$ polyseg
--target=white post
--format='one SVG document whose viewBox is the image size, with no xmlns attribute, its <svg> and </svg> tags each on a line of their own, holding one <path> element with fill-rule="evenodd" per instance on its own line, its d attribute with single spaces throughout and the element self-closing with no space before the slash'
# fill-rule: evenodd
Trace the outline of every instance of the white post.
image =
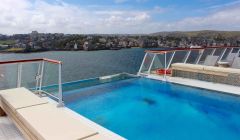
<svg viewBox="0 0 240 140">
<path fill-rule="evenodd" d="M 44 69 L 44 64 L 45 64 L 43 60 L 41 66 L 41 71 L 39 85 L 39 94 L 41 94 L 42 88 L 43 77 Z"/>
<path fill-rule="evenodd" d="M 151 70 L 152 67 L 156 56 L 156 54 L 154 54 L 153 58 L 150 65 L 148 70 L 148 74 L 150 74 Z"/>
<path fill-rule="evenodd" d="M 167 61 L 166 58 L 167 60 L 167 55 L 166 57 L 167 53 L 166 51 L 164 54 L 165 55 L 164 60 L 165 58 L 164 62 L 165 60 L 164 69 L 164 81 L 166 81 L 166 71 L 167 63 L 166 65 Z"/>
<path fill-rule="evenodd" d="M 57 107 L 63 107 L 64 105 L 63 101 L 62 88 L 62 78 L 61 80 L 62 75 L 61 77 L 62 73 L 61 74 L 62 70 L 62 66 L 63 65 L 59 64 L 59 72 L 58 70 L 59 74 L 59 78 L 58 82 L 59 86 L 59 101 Z"/>
<path fill-rule="evenodd" d="M 191 53 L 191 50 L 187 52 L 189 53 L 186 54 L 185 60 L 184 58 L 184 63 L 186 63 Z"/>
<path fill-rule="evenodd" d="M 22 63 L 19 63 L 18 66 L 18 73 L 17 86 L 18 88 L 21 87 L 22 71 Z"/>
<path fill-rule="evenodd" d="M 223 57 L 226 52 L 227 48 L 225 48 L 221 55 L 219 59 L 219 61 L 221 61 Z"/>
<path fill-rule="evenodd" d="M 36 89 L 35 90 L 37 91 L 39 87 L 39 83 L 40 75 L 41 67 L 41 63 L 38 64 L 38 69 L 36 77 Z"/>
<path fill-rule="evenodd" d="M 145 55 L 141 65 L 139 70 L 138 75 L 139 76 L 143 67 L 144 63 L 148 53 L 145 53 Z"/>
<path fill-rule="evenodd" d="M 232 47 L 230 51 L 227 55 L 226 57 L 227 59 L 229 55 L 233 52 L 233 48 Z"/>
<path fill-rule="evenodd" d="M 170 66 L 174 57 L 176 52 L 174 51 L 168 64 L 167 68 L 168 70 Z"/>
<path fill-rule="evenodd" d="M 202 51 L 203 50 L 199 50 L 203 52 L 201 52 L 201 53 L 198 58 L 196 62 L 196 64 L 199 64 L 201 58 L 205 50 Z"/>
<path fill-rule="evenodd" d="M 213 56 L 216 50 L 216 48 L 212 51 L 211 55 Z"/>
</svg>

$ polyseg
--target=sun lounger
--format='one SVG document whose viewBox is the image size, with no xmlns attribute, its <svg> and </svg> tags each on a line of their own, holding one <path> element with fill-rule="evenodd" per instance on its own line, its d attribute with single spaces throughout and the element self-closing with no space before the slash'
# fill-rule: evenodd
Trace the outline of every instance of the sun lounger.
<svg viewBox="0 0 240 140">
<path fill-rule="evenodd" d="M 205 60 L 203 64 L 203 65 L 210 66 L 215 66 L 218 60 L 219 56 L 208 55 Z"/>
<path fill-rule="evenodd" d="M 207 81 L 210 82 L 228 84 L 238 86 L 240 86 L 240 82 L 239 84 L 240 78 L 240 70 L 235 68 L 228 68 L 209 66 L 197 65 L 181 63 L 174 63 L 176 64 L 172 64 L 172 76 L 175 77 L 181 77 L 191 79 L 195 79 L 203 81 Z"/>
<path fill-rule="evenodd" d="M 231 66 L 233 68 L 240 69 L 240 57 L 235 57 Z"/>
<path fill-rule="evenodd" d="M 236 56 L 237 58 L 237 53 L 231 53 L 227 56 L 226 60 L 223 61 L 229 62 L 229 63 L 231 66 L 234 60 Z"/>
</svg>

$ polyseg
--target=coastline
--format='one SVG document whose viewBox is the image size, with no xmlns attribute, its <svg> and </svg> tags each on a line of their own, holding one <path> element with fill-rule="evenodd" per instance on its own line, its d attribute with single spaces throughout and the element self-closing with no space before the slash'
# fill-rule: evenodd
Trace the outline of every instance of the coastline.
<svg viewBox="0 0 240 140">
<path fill-rule="evenodd" d="M 37 50 L 23 51 L 25 50 L 17 51 L 0 51 L 0 54 L 22 54 L 35 53 L 50 52 L 54 52 L 52 51 L 59 52 L 65 51 L 74 52 L 80 51 L 85 52 L 98 51 L 107 50 L 118 51 L 118 50 L 108 49 L 101 49 L 99 50 L 91 50 L 87 51 L 83 50 Z M 123 48 L 119 49 L 119 50 L 123 49 L 131 49 L 142 48 L 140 47 L 133 47 L 129 48 Z M 152 49 L 150 48 L 144 48 L 147 49 Z"/>
</svg>

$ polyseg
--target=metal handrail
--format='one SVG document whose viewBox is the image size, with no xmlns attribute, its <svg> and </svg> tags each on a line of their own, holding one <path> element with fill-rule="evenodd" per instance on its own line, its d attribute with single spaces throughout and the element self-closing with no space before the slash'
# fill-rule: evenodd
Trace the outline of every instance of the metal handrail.
<svg viewBox="0 0 240 140">
<path fill-rule="evenodd" d="M 22 64 L 24 63 L 41 62 L 39 65 L 38 71 L 36 79 L 36 91 L 38 91 L 41 95 L 41 92 L 46 93 L 45 91 L 42 91 L 42 84 L 44 69 L 44 62 L 52 63 L 53 64 L 57 64 L 59 66 L 58 69 L 58 84 L 59 88 L 58 101 L 58 107 L 63 107 L 64 105 L 63 101 L 62 88 L 62 63 L 61 61 L 45 58 L 40 58 L 36 59 L 26 59 L 18 60 L 4 61 L 0 61 L 0 65 L 14 64 L 18 64 L 17 73 L 18 73 L 17 78 L 17 87 L 21 87 L 22 71 Z"/>
<path fill-rule="evenodd" d="M 18 60 L 4 61 L 0 61 L 0 65 L 3 64 L 9 64 L 24 63 L 35 62 L 44 61 L 55 64 L 60 64 L 63 62 L 56 60 L 45 58 L 39 58 L 37 59 L 26 59 Z"/>
<path fill-rule="evenodd" d="M 224 48 L 222 49 L 227 48 L 240 48 L 240 47 L 236 46 L 216 46 L 212 47 L 206 47 L 192 48 L 177 48 L 165 50 L 147 50 L 144 52 L 149 53 L 153 53 L 162 54 L 170 52 L 181 51 L 185 51 L 198 50 L 213 49 L 219 49 Z"/>
</svg>

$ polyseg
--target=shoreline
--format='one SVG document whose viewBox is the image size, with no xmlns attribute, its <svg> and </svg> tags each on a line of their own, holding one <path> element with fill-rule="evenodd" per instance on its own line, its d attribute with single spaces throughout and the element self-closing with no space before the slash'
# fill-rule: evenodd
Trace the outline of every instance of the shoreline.
<svg viewBox="0 0 240 140">
<path fill-rule="evenodd" d="M 110 49 L 104 49 L 100 50 L 92 50 L 88 51 L 82 50 L 52 50 L 38 51 L 30 51 L 26 52 L 20 51 L 0 51 L 0 54 L 21 54 L 36 53 L 51 52 L 55 51 L 56 52 L 61 52 L 65 51 L 70 52 L 81 52 L 79 51 L 83 52 L 87 52 L 98 51 L 110 50 Z M 132 49 L 140 48 L 142 47 L 133 47 L 131 48 L 123 48 L 119 49 L 119 50 Z M 152 49 L 154 48 L 141 48 L 143 49 Z M 112 51 L 119 51 L 117 50 L 111 50 Z"/>
</svg>

